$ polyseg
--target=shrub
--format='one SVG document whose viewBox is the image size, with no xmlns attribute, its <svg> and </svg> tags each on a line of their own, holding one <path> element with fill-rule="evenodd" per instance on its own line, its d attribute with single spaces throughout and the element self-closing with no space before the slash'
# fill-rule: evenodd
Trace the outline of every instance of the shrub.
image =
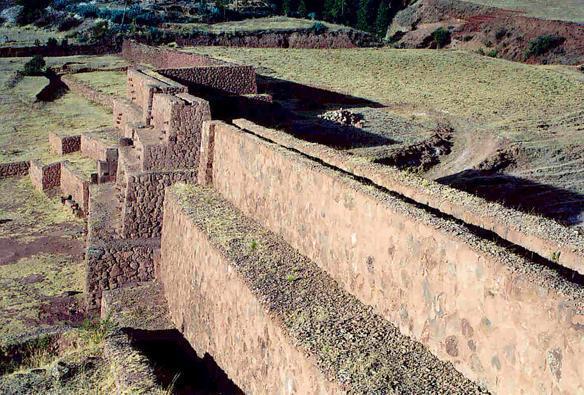
<svg viewBox="0 0 584 395">
<path fill-rule="evenodd" d="M 69 43 L 67 38 L 63 38 L 65 39 L 62 39 L 61 43 L 61 47 L 65 49 L 69 47 Z"/>
<path fill-rule="evenodd" d="M 500 40 L 504 38 L 508 33 L 507 29 L 503 27 L 499 29 L 498 29 L 496 33 L 495 34 L 495 38 L 498 40 Z"/>
<path fill-rule="evenodd" d="M 100 11 L 98 6 L 94 4 L 81 4 L 76 7 L 75 8 L 75 12 L 81 16 L 85 18 L 96 18 L 100 15 Z"/>
<path fill-rule="evenodd" d="M 23 75 L 30 76 L 39 75 L 43 73 L 46 65 L 46 63 L 43 57 L 39 55 L 35 55 L 32 59 L 25 63 L 24 68 L 22 72 Z"/>
<path fill-rule="evenodd" d="M 494 58 L 496 58 L 498 54 L 498 50 L 494 49 L 491 50 L 486 53 L 486 56 Z"/>
<path fill-rule="evenodd" d="M 58 26 L 58 31 L 62 31 L 61 32 L 70 30 L 80 25 L 81 24 L 81 20 L 74 17 L 67 17 L 61 21 Z"/>
<path fill-rule="evenodd" d="M 321 22 L 317 21 L 312 25 L 311 30 L 314 33 L 318 35 L 321 34 L 325 33 L 328 29 L 326 25 L 325 25 Z"/>
<path fill-rule="evenodd" d="M 59 46 L 57 39 L 56 39 L 52 37 L 47 40 L 47 47 L 51 48 L 55 48 Z"/>
<path fill-rule="evenodd" d="M 442 27 L 440 27 L 432 33 L 432 37 L 434 42 L 435 43 L 437 48 L 442 48 L 445 46 L 450 42 L 451 36 L 450 32 L 446 29 Z"/>
<path fill-rule="evenodd" d="M 49 5 L 51 1 L 49 0 L 17 0 L 17 4 L 23 7 L 20 13 L 17 18 L 17 23 L 21 25 L 29 24 L 33 22 L 43 16 L 45 10 Z"/>
<path fill-rule="evenodd" d="M 528 47 L 525 54 L 525 57 L 528 58 L 532 56 L 538 56 L 543 54 L 561 45 L 565 41 L 565 37 L 554 35 L 542 35 L 533 40 L 528 43 Z"/>
</svg>

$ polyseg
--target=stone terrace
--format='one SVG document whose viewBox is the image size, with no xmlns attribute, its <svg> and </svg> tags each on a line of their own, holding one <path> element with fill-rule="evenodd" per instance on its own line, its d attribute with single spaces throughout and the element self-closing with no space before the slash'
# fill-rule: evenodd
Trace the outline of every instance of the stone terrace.
<svg viewBox="0 0 584 395">
<path fill-rule="evenodd" d="M 124 304 L 134 304 L 144 288 L 163 306 L 160 326 L 177 328 L 199 354 L 209 353 L 238 386 L 247 392 L 270 393 L 352 392 L 357 393 L 578 393 L 584 391 L 584 343 L 584 299 L 582 265 L 584 239 L 547 220 L 516 212 L 386 166 L 359 162 L 331 148 L 304 142 L 277 130 L 263 128 L 245 119 L 236 119 L 242 102 L 265 111 L 272 99 L 258 95 L 254 69 L 180 51 L 125 42 L 122 55 L 134 65 L 129 69 L 127 98 L 113 100 L 113 127 L 65 140 L 51 135 L 52 146 L 64 153 L 76 148 L 99 163 L 89 189 L 74 181 L 66 164 L 21 163 L 0 167 L 0 175 L 29 174 L 40 190 L 65 185 L 88 213 L 87 264 L 88 308 L 104 313 L 124 311 Z M 115 353 L 132 352 L 127 340 L 119 336 Z M 153 385 L 150 369 L 141 367 L 147 389 Z M 121 376 L 117 388 L 123 392 L 131 378 Z M 140 329 L 140 320 L 124 320 L 126 326 Z M 227 122 L 212 119 L 219 112 Z M 218 108 L 217 103 L 234 103 Z"/>
</svg>

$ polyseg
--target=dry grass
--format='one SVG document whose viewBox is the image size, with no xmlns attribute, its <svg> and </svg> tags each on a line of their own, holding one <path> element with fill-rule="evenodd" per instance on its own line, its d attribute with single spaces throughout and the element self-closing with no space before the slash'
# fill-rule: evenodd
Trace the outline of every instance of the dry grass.
<svg viewBox="0 0 584 395">
<path fill-rule="evenodd" d="M 435 111 L 456 116 L 483 121 L 499 121 L 522 118 L 536 114 L 543 117 L 578 110 L 584 106 L 584 84 L 574 75 L 559 72 L 554 69 L 534 66 L 493 59 L 462 51 L 367 49 L 316 50 L 306 49 L 253 49 L 210 47 L 196 47 L 194 51 L 262 67 L 261 72 L 268 75 L 346 93 L 389 105 L 406 105 L 414 109 Z"/>
<path fill-rule="evenodd" d="M 204 32 L 217 33 L 251 32 L 258 31 L 278 31 L 300 29 L 307 29 L 312 27 L 315 21 L 306 19 L 283 17 L 282 15 L 277 17 L 255 18 L 246 19 L 241 21 L 227 22 L 212 24 L 195 23 L 185 24 L 170 24 L 172 30 L 184 32 L 195 32 L 200 31 Z M 332 30 L 347 30 L 347 27 L 326 22 L 320 22 Z"/>
<path fill-rule="evenodd" d="M 104 93 L 117 96 L 124 97 L 126 92 L 126 86 L 127 74 L 122 71 L 101 71 L 97 72 L 75 74 L 76 79 L 89 85 L 95 89 Z"/>
<path fill-rule="evenodd" d="M 546 19 L 561 20 L 577 22 L 584 22 L 584 3 L 580 0 L 491 0 L 464 0 L 472 3 L 519 11 L 529 16 Z"/>
<path fill-rule="evenodd" d="M 28 77 L 16 84 L 13 88 L 7 87 L 7 83 L 16 71 L 21 69 L 27 59 L 21 58 L 0 59 L 0 115 L 0 162 L 4 162 L 35 159 L 40 159 L 45 162 L 49 162 L 62 159 L 49 152 L 48 137 L 49 132 L 57 132 L 63 135 L 71 135 L 76 134 L 97 128 L 111 125 L 111 114 L 104 109 L 71 92 L 53 102 L 45 103 L 34 103 L 35 94 L 48 82 L 44 77 Z M 73 156 L 66 158 L 78 163 L 83 162 L 82 158 Z M 90 165 L 88 161 L 82 167 Z"/>
<path fill-rule="evenodd" d="M 55 38 L 59 41 L 66 37 L 66 32 L 60 32 L 43 29 L 32 26 L 16 27 L 18 26 L 0 26 L 0 47 L 23 46 L 34 46 L 37 39 L 43 46 L 49 38 Z M 75 40 L 69 39 L 69 42 L 71 43 Z"/>
</svg>

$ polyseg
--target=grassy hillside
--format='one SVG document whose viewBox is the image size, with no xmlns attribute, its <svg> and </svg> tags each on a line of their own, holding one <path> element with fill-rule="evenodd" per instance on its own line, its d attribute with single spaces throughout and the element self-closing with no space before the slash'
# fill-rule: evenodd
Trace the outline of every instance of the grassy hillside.
<svg viewBox="0 0 584 395">
<path fill-rule="evenodd" d="M 313 50 L 307 49 L 253 49 L 210 47 L 198 47 L 191 50 L 230 60 L 252 64 L 261 68 L 261 73 L 306 84 L 319 86 L 365 98 L 387 105 L 401 105 L 424 110 L 432 110 L 451 115 L 483 121 L 500 121 L 519 120 L 536 115 L 544 117 L 581 109 L 584 105 L 584 85 L 582 75 L 567 69 L 527 65 L 490 58 L 467 52 L 454 51 L 372 49 Z"/>
<path fill-rule="evenodd" d="M 507 9 L 520 11 L 526 15 L 546 19 L 562 20 L 576 22 L 584 22 L 584 2 L 581 0 L 556 0 L 552 1 L 548 0 L 465 0 L 465 1 L 477 4 L 502 8 Z"/>
</svg>

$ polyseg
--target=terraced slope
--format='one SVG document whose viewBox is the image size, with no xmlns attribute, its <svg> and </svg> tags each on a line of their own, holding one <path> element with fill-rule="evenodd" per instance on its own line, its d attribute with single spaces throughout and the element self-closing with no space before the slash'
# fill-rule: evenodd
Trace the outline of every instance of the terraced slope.
<svg viewBox="0 0 584 395">
<path fill-rule="evenodd" d="M 395 144 L 376 146 L 355 152 L 375 161 L 414 142 L 427 139 L 431 134 L 419 124 L 443 124 L 453 129 L 453 143 L 449 154 L 437 154 L 435 162 L 427 172 L 427 176 L 477 193 L 489 199 L 507 201 L 516 208 L 526 196 L 533 196 L 531 204 L 520 206 L 525 210 L 558 219 L 569 224 L 580 223 L 584 202 L 584 182 L 581 171 L 584 160 L 584 140 L 582 132 L 584 123 L 584 75 L 572 68 L 560 66 L 535 66 L 494 59 L 463 51 L 371 49 L 316 50 L 296 49 L 243 49 L 198 47 L 191 50 L 255 65 L 265 76 L 318 87 L 364 99 L 386 108 L 367 110 L 363 130 L 395 140 Z M 408 122 L 408 137 L 375 120 L 388 115 Z M 504 178 L 491 178 L 502 173 Z M 493 189 L 493 182 L 501 187 Z M 492 182 L 485 183 L 486 175 Z"/>
</svg>

